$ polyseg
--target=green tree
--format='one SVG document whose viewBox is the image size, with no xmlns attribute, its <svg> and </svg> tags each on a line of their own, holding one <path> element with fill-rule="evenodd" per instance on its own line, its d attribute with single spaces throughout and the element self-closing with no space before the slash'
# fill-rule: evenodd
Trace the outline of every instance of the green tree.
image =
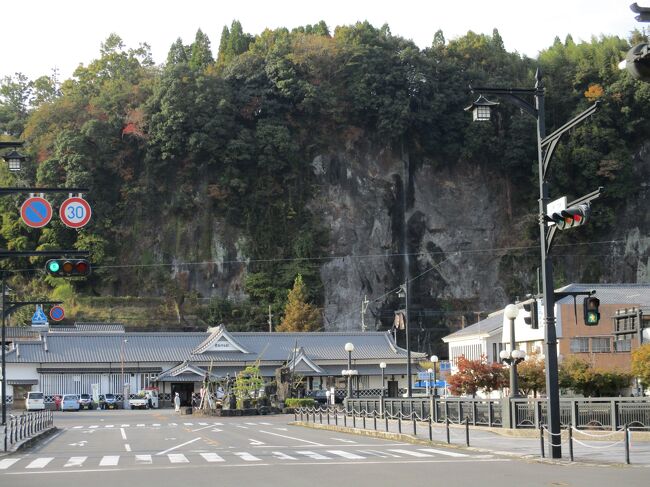
<svg viewBox="0 0 650 487">
<path fill-rule="evenodd" d="M 288 294 L 288 300 L 285 309 L 283 319 L 275 331 L 286 332 L 316 331 L 321 328 L 322 322 L 319 309 L 307 302 L 307 292 L 301 275 L 299 274 L 295 280 L 293 288 Z"/>
<path fill-rule="evenodd" d="M 559 372 L 559 384 L 562 389 L 569 389 L 586 397 L 591 397 L 614 396 L 619 395 L 621 390 L 629 386 L 632 377 L 631 374 L 614 370 L 596 370 L 587 362 L 576 357 L 570 357 L 560 365 Z"/>
</svg>

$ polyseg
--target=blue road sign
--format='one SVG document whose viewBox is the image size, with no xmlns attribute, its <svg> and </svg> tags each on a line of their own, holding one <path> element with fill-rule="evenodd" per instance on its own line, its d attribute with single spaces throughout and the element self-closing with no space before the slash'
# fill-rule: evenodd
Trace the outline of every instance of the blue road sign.
<svg viewBox="0 0 650 487">
<path fill-rule="evenodd" d="M 40 228 L 46 225 L 51 220 L 52 214 L 52 208 L 50 203 L 42 197 L 30 197 L 21 205 L 21 218 L 26 225 L 33 228 Z"/>
<path fill-rule="evenodd" d="M 64 310 L 61 306 L 55 305 L 50 309 L 50 313 L 49 314 L 51 319 L 55 321 L 61 321 L 64 317 L 65 315 Z"/>
<path fill-rule="evenodd" d="M 31 320 L 32 324 L 48 324 L 48 321 L 46 316 L 43 310 L 41 305 L 37 305 L 36 310 Z"/>
</svg>

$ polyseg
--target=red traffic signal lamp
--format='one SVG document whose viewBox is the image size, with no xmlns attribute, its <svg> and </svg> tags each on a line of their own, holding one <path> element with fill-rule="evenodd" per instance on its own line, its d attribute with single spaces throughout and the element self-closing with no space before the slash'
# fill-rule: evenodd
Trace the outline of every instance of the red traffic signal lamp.
<svg viewBox="0 0 650 487">
<path fill-rule="evenodd" d="M 588 221 L 590 214 L 590 204 L 580 204 L 575 206 L 567 208 L 559 212 L 554 213 L 551 215 L 551 219 L 556 225 L 558 230 L 563 230 L 583 225 Z"/>
<path fill-rule="evenodd" d="M 584 322 L 586 326 L 597 326 L 599 322 L 600 318 L 599 308 L 600 302 L 599 298 L 592 297 L 586 297 L 583 302 L 583 306 Z"/>
<path fill-rule="evenodd" d="M 90 275 L 91 271 L 91 266 L 89 261 L 85 259 L 49 259 L 46 264 L 46 270 L 48 274 L 54 277 L 82 277 Z"/>
</svg>

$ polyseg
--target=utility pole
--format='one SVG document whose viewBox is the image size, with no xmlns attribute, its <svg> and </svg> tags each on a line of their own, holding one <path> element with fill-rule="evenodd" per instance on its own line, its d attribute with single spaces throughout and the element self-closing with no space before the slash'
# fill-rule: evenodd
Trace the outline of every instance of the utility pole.
<svg viewBox="0 0 650 487">
<path fill-rule="evenodd" d="M 366 332 L 367 328 L 365 324 L 365 313 L 367 310 L 369 303 L 367 299 L 367 295 L 364 295 L 364 298 L 361 305 L 361 330 L 362 332 Z"/>
<path fill-rule="evenodd" d="M 268 308 L 268 318 L 267 322 L 269 327 L 269 332 L 271 332 L 273 331 L 272 326 L 272 319 L 271 306 L 269 303 Z"/>
</svg>

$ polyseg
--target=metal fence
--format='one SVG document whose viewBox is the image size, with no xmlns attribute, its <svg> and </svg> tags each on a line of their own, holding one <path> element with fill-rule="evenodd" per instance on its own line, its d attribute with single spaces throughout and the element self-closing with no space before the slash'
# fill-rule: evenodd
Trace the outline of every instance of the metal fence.
<svg viewBox="0 0 650 487">
<path fill-rule="evenodd" d="M 36 412 L 27 413 L 17 416 L 10 416 L 7 420 L 4 430 L 4 451 L 8 451 L 8 448 L 23 440 L 31 437 L 47 428 L 53 426 L 53 413 L 50 409 Z"/>
<path fill-rule="evenodd" d="M 504 414 L 508 414 L 506 401 L 511 401 L 512 424 L 514 428 L 536 428 L 547 423 L 547 399 L 521 398 L 487 399 L 458 397 L 436 398 L 386 398 L 376 397 L 348 399 L 345 404 L 346 410 L 352 412 L 372 414 L 376 412 L 381 415 L 386 414 L 393 416 L 398 414 L 409 418 L 413 413 L 422 418 L 431 416 L 433 422 L 449 422 L 457 424 L 468 422 L 472 425 L 499 427 L 504 424 Z M 560 403 L 560 422 L 564 428 L 595 429 L 616 431 L 625 425 L 634 430 L 650 430 L 650 401 L 646 398 L 619 398 L 561 398 Z"/>
</svg>

